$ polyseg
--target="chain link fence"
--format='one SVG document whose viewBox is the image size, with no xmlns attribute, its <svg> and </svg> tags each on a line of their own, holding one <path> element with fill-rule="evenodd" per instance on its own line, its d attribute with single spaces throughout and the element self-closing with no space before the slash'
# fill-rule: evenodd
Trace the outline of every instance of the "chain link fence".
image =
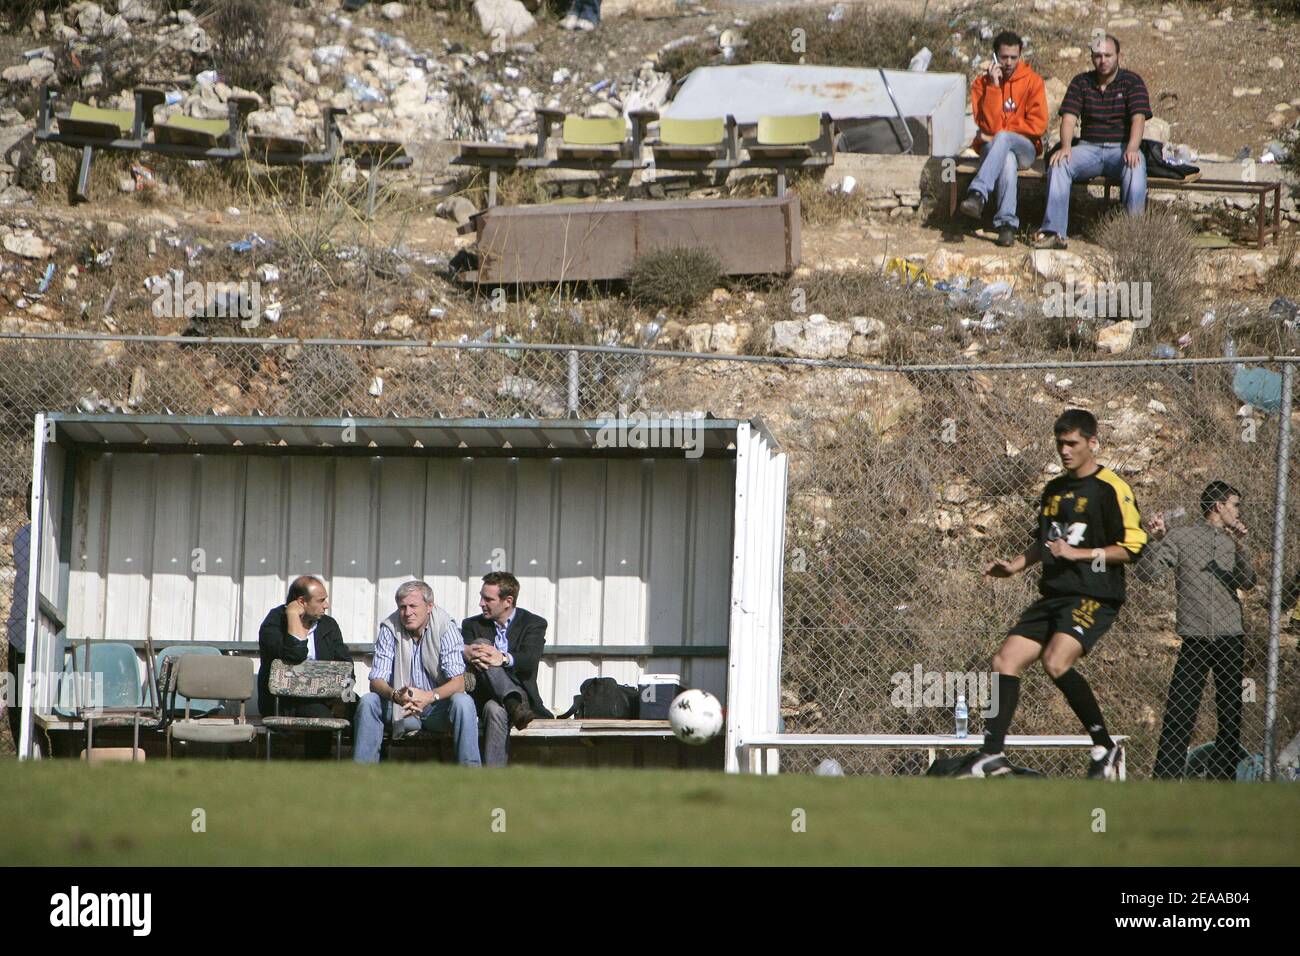
<svg viewBox="0 0 1300 956">
<path fill-rule="evenodd" d="M 1270 634 L 1271 614 L 1293 600 L 1300 553 L 1300 478 L 1282 426 L 1292 387 L 1284 362 L 1266 359 L 889 367 L 803 360 L 699 355 L 594 347 L 176 338 L 6 335 L 0 339 L 0 605 L 9 612 L 23 548 L 35 413 L 61 411 L 334 417 L 600 417 L 635 412 L 763 418 L 790 458 L 781 713 L 787 733 L 953 733 L 955 690 L 966 689 L 972 736 L 982 734 L 991 658 L 1022 608 L 1036 597 L 1037 570 L 1003 581 L 980 576 L 987 562 L 1025 551 L 1043 484 L 1060 471 L 1051 424 L 1065 407 L 1089 408 L 1101 422 L 1101 460 L 1132 486 L 1144 519 L 1162 511 L 1171 545 L 1201 525 L 1201 491 L 1216 478 L 1239 490 L 1244 559 L 1257 578 L 1242 594 L 1244 641 L 1185 643 L 1176 631 L 1176 602 L 1190 600 L 1197 554 L 1149 581 L 1128 571 L 1128 599 L 1112 628 L 1078 667 L 1093 687 L 1112 733 L 1129 735 L 1128 768 L 1135 777 L 1152 776 L 1164 728 L 1163 764 L 1192 773 L 1259 776 L 1268 740 L 1280 751 L 1300 733 L 1300 689 L 1295 634 L 1286 609 Z M 1040 667 L 1026 672 L 1012 734 L 1081 734 L 1079 722 Z M 924 773 L 925 752 L 830 748 L 787 754 L 782 768 L 803 772 L 832 757 L 849 773 Z M 1015 762 L 1049 774 L 1079 775 L 1088 761 L 1082 750 L 1013 752 Z M 1225 528 L 1212 537 L 1210 559 L 1229 591 L 1244 584 L 1234 534 Z M 1291 490 L 1278 505 L 1282 461 Z M 1283 561 L 1276 575 L 1273 560 L 1279 542 Z"/>
</svg>

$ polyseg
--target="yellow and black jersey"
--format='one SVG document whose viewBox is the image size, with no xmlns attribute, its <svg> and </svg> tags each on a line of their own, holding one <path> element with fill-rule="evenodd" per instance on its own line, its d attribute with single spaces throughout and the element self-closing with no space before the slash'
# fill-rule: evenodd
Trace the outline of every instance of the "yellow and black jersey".
<svg viewBox="0 0 1300 956">
<path fill-rule="evenodd" d="M 1104 467 L 1085 477 L 1075 477 L 1067 472 L 1047 483 L 1041 498 L 1038 525 L 1033 535 L 1034 541 L 1041 546 L 1042 572 L 1039 589 L 1044 596 L 1085 596 L 1119 604 L 1125 600 L 1125 573 L 1123 564 L 1107 562 L 1098 571 L 1091 560 L 1072 561 L 1055 559 L 1046 544 L 1060 537 L 1073 546 L 1090 550 L 1118 544 L 1131 552 L 1132 560 L 1136 560 L 1147 541 L 1147 535 L 1141 526 L 1136 498 L 1130 486 L 1111 470 Z"/>
</svg>

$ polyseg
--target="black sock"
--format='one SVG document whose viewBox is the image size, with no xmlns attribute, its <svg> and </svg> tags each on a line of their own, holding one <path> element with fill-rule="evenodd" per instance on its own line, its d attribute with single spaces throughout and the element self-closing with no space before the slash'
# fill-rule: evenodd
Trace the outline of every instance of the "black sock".
<svg viewBox="0 0 1300 956">
<path fill-rule="evenodd" d="M 1020 687 L 1020 677 L 997 674 L 998 692 L 998 711 L 987 719 L 985 727 L 985 738 L 982 752 L 988 754 L 997 754 L 1003 751 L 1007 732 L 1017 706 Z"/>
<path fill-rule="evenodd" d="M 1063 694 L 1072 710 L 1080 720 L 1096 745 L 1112 748 L 1114 744 L 1105 727 L 1104 720 L 1097 702 L 1088 682 L 1073 668 L 1053 680 Z"/>
</svg>

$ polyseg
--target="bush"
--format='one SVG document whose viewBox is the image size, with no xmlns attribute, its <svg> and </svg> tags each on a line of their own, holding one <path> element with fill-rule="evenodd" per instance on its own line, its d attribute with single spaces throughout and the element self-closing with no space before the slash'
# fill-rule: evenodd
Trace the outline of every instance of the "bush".
<svg viewBox="0 0 1300 956">
<path fill-rule="evenodd" d="M 289 35 L 286 28 L 287 19 L 272 0 L 206 0 L 195 8 L 209 32 L 213 64 L 225 82 L 231 85 L 266 94 L 277 79 L 289 48 Z"/>
<path fill-rule="evenodd" d="M 672 247 L 655 250 L 638 258 L 628 277 L 630 295 L 634 304 L 656 308 L 689 309 L 709 295 L 721 278 L 721 265 L 716 255 L 707 249 L 699 247 Z"/>
<path fill-rule="evenodd" d="M 1150 325 L 1144 331 L 1146 341 L 1169 342 L 1186 330 L 1186 322 L 1196 309 L 1199 299 L 1196 277 L 1196 250 L 1192 240 L 1195 232 L 1188 222 L 1165 207 L 1152 207 L 1144 215 L 1130 216 L 1121 209 L 1104 216 L 1095 226 L 1091 237 L 1103 250 L 1093 258 L 1100 281 L 1119 283 L 1150 283 Z"/>
</svg>

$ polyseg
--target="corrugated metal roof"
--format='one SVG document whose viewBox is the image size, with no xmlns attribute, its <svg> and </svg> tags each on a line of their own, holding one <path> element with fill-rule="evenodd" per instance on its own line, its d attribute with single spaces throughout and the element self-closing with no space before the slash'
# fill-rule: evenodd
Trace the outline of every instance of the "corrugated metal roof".
<svg viewBox="0 0 1300 956">
<path fill-rule="evenodd" d="M 682 449 L 684 441 L 693 443 L 697 434 L 706 454 L 734 454 L 736 435 L 741 420 L 708 418 L 586 419 L 396 419 L 342 418 L 338 419 L 50 413 L 57 440 L 82 445 L 106 445 L 145 449 L 181 446 L 272 446 L 298 448 L 353 448 L 501 450 L 554 451 L 558 456 L 571 451 Z M 628 445 L 636 439 L 627 430 L 637 427 L 644 429 L 644 446 Z M 761 420 L 751 423 L 767 434 Z M 622 424 L 622 436 L 614 430 Z"/>
</svg>

